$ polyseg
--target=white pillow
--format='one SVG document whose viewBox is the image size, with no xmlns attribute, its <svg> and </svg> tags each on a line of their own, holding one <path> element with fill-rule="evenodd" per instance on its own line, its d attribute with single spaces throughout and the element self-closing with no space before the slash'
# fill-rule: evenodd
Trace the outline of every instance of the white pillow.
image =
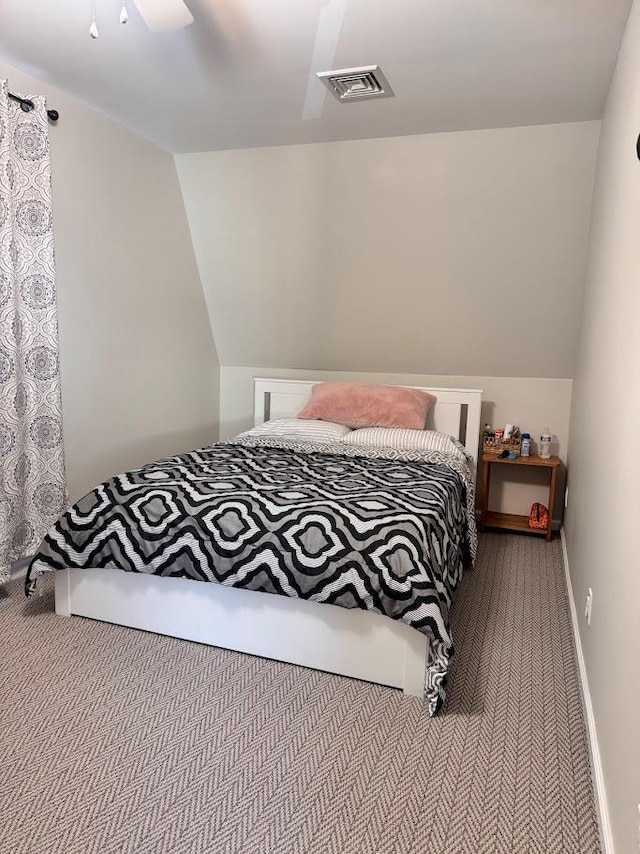
<svg viewBox="0 0 640 854">
<path fill-rule="evenodd" d="M 322 443 L 336 443 L 351 432 L 350 428 L 340 424 L 318 420 L 305 420 L 292 418 L 290 419 L 277 419 L 269 421 L 241 434 L 236 438 L 245 437 L 265 437 L 282 438 Z"/>
<path fill-rule="evenodd" d="M 435 451 L 465 458 L 464 449 L 460 442 L 450 435 L 441 432 L 430 430 L 419 430 L 404 428 L 390 428 L 371 427 L 354 430 L 340 440 L 345 444 L 379 448 L 387 448 L 397 450 Z"/>
</svg>

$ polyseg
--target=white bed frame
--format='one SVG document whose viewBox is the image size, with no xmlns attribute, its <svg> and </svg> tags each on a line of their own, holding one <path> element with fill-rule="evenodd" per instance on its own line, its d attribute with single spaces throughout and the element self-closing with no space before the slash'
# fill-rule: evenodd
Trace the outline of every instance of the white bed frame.
<svg viewBox="0 0 640 854">
<path fill-rule="evenodd" d="M 409 626 L 374 613 L 201 582 L 124 572 L 116 569 L 69 569 L 57 571 L 55 578 L 56 613 L 67 617 L 73 614 L 247 653 L 399 688 L 409 695 L 423 696 L 428 638 Z M 460 437 L 473 460 L 472 471 L 476 472 L 480 426 L 481 390 L 427 389 L 438 397 L 427 426 Z M 314 382 L 255 379 L 255 425 L 270 419 L 295 415 L 307 400 Z"/>
<path fill-rule="evenodd" d="M 472 459 L 471 470 L 475 480 L 477 470 L 480 435 L 482 391 L 465 389 L 433 388 L 405 386 L 430 393 L 437 397 L 437 402 L 428 414 L 426 428 L 447 433 L 461 440 L 465 446 L 466 452 Z M 298 381 L 254 378 L 254 422 L 256 426 L 270 420 L 295 416 L 309 399 L 312 387 L 321 381 Z"/>
</svg>

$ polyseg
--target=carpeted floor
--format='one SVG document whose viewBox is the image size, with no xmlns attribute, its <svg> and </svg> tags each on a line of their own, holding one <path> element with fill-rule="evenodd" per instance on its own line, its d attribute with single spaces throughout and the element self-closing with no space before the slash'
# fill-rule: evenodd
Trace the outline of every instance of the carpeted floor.
<svg viewBox="0 0 640 854">
<path fill-rule="evenodd" d="M 466 575 L 452 616 L 457 652 L 447 705 L 439 718 L 428 719 L 422 703 L 393 690 L 252 657 L 77 618 L 65 619 L 54 616 L 50 580 L 44 597 L 25 601 L 18 581 L 0 596 L 1 677 L 0 682 L 0 851 L 5 854 L 297 854 L 473 854 L 484 852 L 590 854 L 599 850 L 586 741 L 559 543 L 511 535 L 485 534 L 475 570 Z"/>
</svg>

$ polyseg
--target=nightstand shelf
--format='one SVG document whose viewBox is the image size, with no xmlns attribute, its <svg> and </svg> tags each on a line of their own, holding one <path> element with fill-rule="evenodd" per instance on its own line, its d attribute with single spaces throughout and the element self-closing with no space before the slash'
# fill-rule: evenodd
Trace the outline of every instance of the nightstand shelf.
<svg viewBox="0 0 640 854">
<path fill-rule="evenodd" d="M 482 506 L 480 526 L 481 531 L 487 528 L 528 533 L 546 537 L 547 541 L 551 541 L 552 533 L 552 519 L 555 497 L 558 471 L 561 462 L 559 458 L 554 456 L 548 459 L 543 459 L 536 455 L 524 458 L 520 457 L 515 460 L 501 459 L 494 455 L 482 454 Z M 547 529 L 534 529 L 529 527 L 529 516 L 495 512 L 488 509 L 491 469 L 493 465 L 500 465 L 517 467 L 531 467 L 548 469 L 550 474 L 549 497 L 548 501 L 549 519 Z"/>
</svg>

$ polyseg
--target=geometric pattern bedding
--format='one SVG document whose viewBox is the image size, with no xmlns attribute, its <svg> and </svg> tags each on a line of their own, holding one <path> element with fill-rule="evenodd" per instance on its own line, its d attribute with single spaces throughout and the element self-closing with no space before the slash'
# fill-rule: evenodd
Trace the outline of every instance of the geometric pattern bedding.
<svg viewBox="0 0 640 854">
<path fill-rule="evenodd" d="M 425 634 L 430 640 L 424 694 L 431 715 L 443 705 L 447 668 L 454 649 L 448 619 L 453 593 L 461 580 L 463 568 L 474 560 L 477 543 L 473 515 L 473 489 L 465 460 L 434 452 L 424 453 L 308 444 L 290 440 L 246 437 L 166 459 L 109 479 L 71 507 L 50 530 L 30 566 L 25 590 L 31 596 L 41 572 L 58 569 L 115 567 L 127 571 L 188 578 L 373 611 L 404 622 Z"/>
</svg>

